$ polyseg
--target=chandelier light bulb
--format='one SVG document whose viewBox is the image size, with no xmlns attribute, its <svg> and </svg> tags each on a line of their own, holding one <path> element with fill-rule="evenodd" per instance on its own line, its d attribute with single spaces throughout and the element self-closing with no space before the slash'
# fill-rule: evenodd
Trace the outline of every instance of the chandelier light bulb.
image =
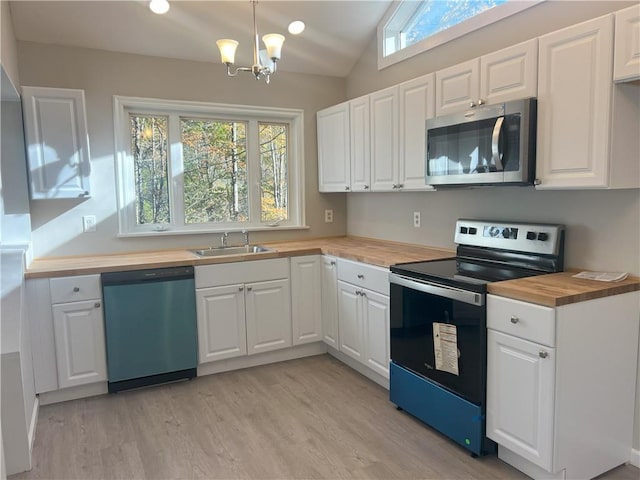
<svg viewBox="0 0 640 480">
<path fill-rule="evenodd" d="M 164 14 L 168 12 L 170 7 L 169 2 L 166 0 L 151 0 L 149 3 L 149 7 L 151 11 L 157 14 Z"/>
</svg>

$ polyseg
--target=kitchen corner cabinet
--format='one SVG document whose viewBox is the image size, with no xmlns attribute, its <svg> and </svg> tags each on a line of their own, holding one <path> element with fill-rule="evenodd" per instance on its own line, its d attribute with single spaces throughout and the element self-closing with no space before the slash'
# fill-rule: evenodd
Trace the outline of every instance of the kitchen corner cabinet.
<svg viewBox="0 0 640 480">
<path fill-rule="evenodd" d="M 399 153 L 398 140 L 399 136 L 398 123 L 398 87 L 395 86 L 369 94 L 370 108 L 371 163 L 371 191 L 392 191 L 402 189 L 399 180 Z"/>
<path fill-rule="evenodd" d="M 539 37 L 538 124 L 537 138 L 536 181 L 538 189 L 602 188 L 635 188 L 640 186 L 640 145 L 636 139 L 640 128 L 640 86 L 632 84 L 613 85 L 613 65 L 614 15 L 607 15 Z"/>
<path fill-rule="evenodd" d="M 436 88 L 436 103 L 435 107 L 437 116 L 460 112 L 482 104 L 492 104 L 536 96 L 537 88 L 537 70 L 538 50 L 537 39 L 533 39 L 436 72 L 435 76 Z"/>
<path fill-rule="evenodd" d="M 292 339 L 293 345 L 322 341 L 322 299 L 321 256 L 317 255 L 290 257 L 291 269 Z"/>
<path fill-rule="evenodd" d="M 487 298 L 487 436 L 497 442 L 499 457 L 533 478 L 592 478 L 628 461 L 632 441 L 639 318 L 640 292 L 633 292 L 551 308 L 491 295 Z"/>
<path fill-rule="evenodd" d="M 321 279 L 322 285 L 321 289 L 322 299 L 322 304 L 321 308 L 322 316 L 322 323 L 323 341 L 329 346 L 337 350 L 339 349 L 338 303 L 337 268 L 337 258 L 329 256 L 322 256 L 321 267 Z"/>
<path fill-rule="evenodd" d="M 319 185 L 319 192 L 342 192 L 349 191 L 351 183 L 350 174 L 350 139 L 349 102 L 340 104 L 317 112 L 318 171 Z"/>
<path fill-rule="evenodd" d="M 370 124 L 370 100 L 368 95 L 349 101 L 350 139 L 350 164 L 351 192 L 366 191 L 370 189 L 371 179 L 371 147 Z"/>
<path fill-rule="evenodd" d="M 615 12 L 614 66 L 614 81 L 621 82 L 635 81 L 640 79 L 640 4 Z"/>
<path fill-rule="evenodd" d="M 292 334 L 289 279 L 289 259 L 269 259 L 244 262 L 199 266 L 195 267 L 196 300 L 198 333 L 199 364 L 288 347 L 292 344 Z"/>
<path fill-rule="evenodd" d="M 88 384 L 107 380 L 106 353 L 100 275 L 85 275 L 83 276 L 28 280 L 27 291 L 33 348 L 34 373 L 36 393 L 42 393 L 64 388 Z"/>
<path fill-rule="evenodd" d="M 389 378 L 389 299 L 388 270 L 382 268 L 346 260 L 338 259 L 338 290 L 339 350 L 350 357 L 360 362 L 386 379 Z"/>
<path fill-rule="evenodd" d="M 35 200 L 42 199 L 75 198 L 85 198 L 90 196 L 89 180 L 91 167 L 85 105 L 84 90 L 37 87 L 22 87 L 22 96 L 31 198 Z"/>
</svg>

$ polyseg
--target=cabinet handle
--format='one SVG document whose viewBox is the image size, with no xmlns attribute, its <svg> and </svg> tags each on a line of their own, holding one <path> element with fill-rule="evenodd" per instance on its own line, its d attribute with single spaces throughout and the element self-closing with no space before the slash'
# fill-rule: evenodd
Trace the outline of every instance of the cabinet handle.
<svg viewBox="0 0 640 480">
<path fill-rule="evenodd" d="M 345 186 L 345 191 L 349 191 L 350 189 L 350 187 L 349 186 Z"/>
<path fill-rule="evenodd" d="M 101 303 L 100 302 L 96 302 L 94 305 L 95 308 L 99 308 L 101 307 Z"/>
<path fill-rule="evenodd" d="M 392 187 L 394 189 L 398 189 L 399 187 L 399 185 L 397 184 L 393 184 Z"/>
<path fill-rule="evenodd" d="M 73 290 L 73 292 L 79 292 L 80 290 L 80 288 L 78 287 L 74 287 Z"/>
<path fill-rule="evenodd" d="M 469 107 L 472 108 L 476 107 L 476 106 L 475 102 L 471 101 L 473 102 L 470 102 Z"/>
<path fill-rule="evenodd" d="M 355 291 L 357 292 L 355 292 L 357 296 L 363 295 L 362 294 L 362 292 L 357 290 Z"/>
<path fill-rule="evenodd" d="M 247 291 L 252 291 L 252 287 L 247 287 Z"/>
<path fill-rule="evenodd" d="M 398 184 L 398 188 L 401 189 L 404 187 L 404 184 Z"/>
<path fill-rule="evenodd" d="M 484 104 L 485 102 L 481 99 L 479 99 L 477 105 L 479 106 Z"/>
<path fill-rule="evenodd" d="M 362 291 L 360 292 L 361 294 L 361 296 L 366 297 L 366 292 Z"/>
<path fill-rule="evenodd" d="M 359 279 L 364 279 L 364 275 L 362 274 L 358 274 L 357 277 Z"/>
<path fill-rule="evenodd" d="M 539 351 L 539 357 L 544 359 L 548 357 L 548 352 L 544 351 L 540 350 L 542 351 Z"/>
<path fill-rule="evenodd" d="M 369 189 L 369 185 L 365 185 L 362 187 L 366 190 Z"/>
<path fill-rule="evenodd" d="M 542 184 L 542 180 L 541 180 L 537 178 L 534 181 L 534 185 L 540 185 Z"/>
<path fill-rule="evenodd" d="M 333 266 L 337 265 L 336 264 L 336 261 L 330 261 L 330 265 Z"/>
<path fill-rule="evenodd" d="M 239 287 L 238 289 L 239 291 L 243 291 L 244 289 L 244 287 Z"/>
<path fill-rule="evenodd" d="M 510 322 L 513 324 L 517 324 L 519 322 L 519 318 L 515 316 L 511 316 L 510 318 Z"/>
</svg>

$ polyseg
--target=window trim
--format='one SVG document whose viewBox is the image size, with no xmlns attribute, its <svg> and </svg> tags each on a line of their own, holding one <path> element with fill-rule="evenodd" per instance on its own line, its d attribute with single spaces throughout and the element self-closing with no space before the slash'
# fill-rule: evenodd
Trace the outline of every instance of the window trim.
<svg viewBox="0 0 640 480">
<path fill-rule="evenodd" d="M 547 0 L 509 0 L 508 2 L 485 11 L 462 22 L 388 55 L 384 56 L 386 40 L 385 33 L 388 24 L 407 1 L 418 4 L 413 7 L 415 11 L 420 3 L 413 0 L 395 0 L 384 15 L 377 28 L 377 43 L 378 71 L 444 44 L 450 41 L 482 28 L 541 3 Z M 413 15 L 405 14 L 406 20 L 410 19 Z"/>
<path fill-rule="evenodd" d="M 189 101 L 169 100 L 139 97 L 132 97 L 113 95 L 117 211 L 118 221 L 118 237 L 155 236 L 208 233 L 242 229 L 251 231 L 266 230 L 306 229 L 304 166 L 304 110 L 296 109 Z M 258 219 L 250 224 L 227 223 L 185 224 L 171 224 L 162 229 L 155 225 L 137 225 L 135 218 L 135 192 L 131 164 L 130 147 L 129 114 L 132 109 L 137 113 L 183 117 L 194 116 L 222 120 L 238 120 L 252 122 L 268 121 L 289 124 L 288 153 L 288 172 L 289 176 L 288 195 L 289 219 L 276 225 L 262 222 Z M 181 159 L 180 144 L 170 144 L 168 148 L 170 169 L 169 192 L 172 223 L 178 218 L 184 218 L 183 214 L 177 217 L 174 210 L 182 201 L 182 161 L 178 171 L 170 171 L 175 164 L 172 158 L 177 154 Z M 259 203 L 260 195 L 257 186 L 249 184 L 252 193 L 250 200 L 257 195 Z M 169 122 L 169 138 L 171 138 L 171 129 L 180 128 L 175 122 Z"/>
</svg>

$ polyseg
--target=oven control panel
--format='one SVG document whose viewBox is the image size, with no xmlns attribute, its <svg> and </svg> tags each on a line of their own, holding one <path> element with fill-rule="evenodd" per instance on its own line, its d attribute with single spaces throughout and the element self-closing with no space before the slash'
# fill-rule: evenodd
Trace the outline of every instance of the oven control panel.
<svg viewBox="0 0 640 480">
<path fill-rule="evenodd" d="M 461 219 L 456 222 L 455 242 L 460 245 L 467 245 L 541 254 L 557 255 L 560 247 L 561 240 L 564 230 L 564 226 L 555 224 L 512 223 L 506 223 L 494 221 L 489 221 Z"/>
</svg>

